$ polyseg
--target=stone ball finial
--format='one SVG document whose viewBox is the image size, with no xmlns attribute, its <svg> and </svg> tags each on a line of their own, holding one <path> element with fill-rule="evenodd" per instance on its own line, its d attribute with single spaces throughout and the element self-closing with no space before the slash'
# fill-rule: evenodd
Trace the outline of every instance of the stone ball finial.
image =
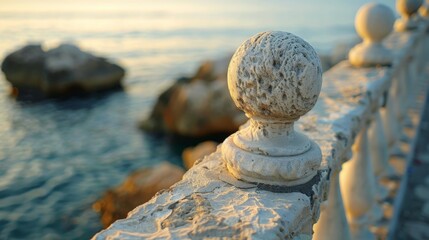
<svg viewBox="0 0 429 240">
<path fill-rule="evenodd" d="M 228 71 L 228 86 L 232 97 L 237 107 L 246 112 L 248 117 L 275 118 L 287 121 L 294 121 L 307 112 L 313 107 L 317 100 L 321 87 L 321 69 L 318 55 L 308 43 L 292 34 L 283 32 L 264 32 L 258 34 L 242 44 L 235 53 L 230 63 Z"/>
<path fill-rule="evenodd" d="M 416 18 L 416 14 L 423 3 L 423 1 L 421 0 L 397 0 L 396 3 L 396 7 L 397 11 L 401 14 L 401 18 L 396 21 L 395 24 L 395 30 L 398 31 L 404 31 L 416 29 L 418 26 L 418 19 Z"/>
<path fill-rule="evenodd" d="M 310 110 L 315 105 L 321 89 L 322 81 L 322 72 L 320 60 L 312 46 L 300 38 L 290 33 L 284 32 L 263 32 L 252 37 L 243 43 L 237 50 L 231 60 L 228 71 L 228 85 L 231 96 L 237 107 L 244 111 L 250 120 L 248 125 L 226 139 L 222 146 L 222 155 L 230 173 L 239 179 L 251 182 L 291 186 L 306 182 L 316 175 L 321 159 L 320 149 L 314 142 L 304 135 L 294 130 L 293 123 Z"/>
<path fill-rule="evenodd" d="M 395 19 L 393 11 L 388 7 L 384 5 L 376 3 L 370 3 L 362 6 L 358 11 L 355 18 L 355 26 L 357 33 L 363 38 L 363 43 L 357 45 L 349 51 L 349 60 L 352 65 L 359 67 L 370 67 L 378 65 L 390 65 L 392 62 L 392 55 L 381 43 L 384 38 L 389 35 L 392 30 Z"/>
<path fill-rule="evenodd" d="M 429 0 L 426 0 L 425 3 L 423 3 L 419 9 L 419 12 L 422 17 L 426 19 L 428 19 L 429 17 Z"/>
</svg>

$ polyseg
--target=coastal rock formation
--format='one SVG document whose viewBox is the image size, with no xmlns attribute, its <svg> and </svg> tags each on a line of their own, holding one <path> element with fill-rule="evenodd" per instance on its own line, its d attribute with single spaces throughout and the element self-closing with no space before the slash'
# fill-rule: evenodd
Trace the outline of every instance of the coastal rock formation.
<svg viewBox="0 0 429 240">
<path fill-rule="evenodd" d="M 216 151 L 218 143 L 216 142 L 210 141 L 206 141 L 201 143 L 194 147 L 189 147 L 184 150 L 182 154 L 183 163 L 186 169 L 190 169 L 194 164 L 197 160 L 201 159 L 206 156 Z"/>
<path fill-rule="evenodd" d="M 45 96 L 63 96 L 78 93 L 85 93 L 104 90 L 118 87 L 125 73 L 123 68 L 115 64 L 108 62 L 105 58 L 99 57 L 93 55 L 82 51 L 76 46 L 69 44 L 62 44 L 56 48 L 44 51 L 41 45 L 28 45 L 8 55 L 2 63 L 1 68 L 5 75 L 7 80 L 11 83 L 12 87 L 19 92 L 33 92 L 40 93 Z"/>
<path fill-rule="evenodd" d="M 152 132 L 158 132 L 174 134 L 190 137 L 203 137 L 209 135 L 225 133 L 231 133 L 237 130 L 239 126 L 245 122 L 246 118 L 242 112 L 236 108 L 229 95 L 226 79 L 226 72 L 229 62 L 230 57 L 214 61 L 208 61 L 202 64 L 194 76 L 190 78 L 181 78 L 168 89 L 160 95 L 149 118 L 145 119 L 140 123 L 140 127 L 145 130 Z"/>
<path fill-rule="evenodd" d="M 136 207 L 148 201 L 158 192 L 168 188 L 177 182 L 181 180 L 185 170 L 166 162 L 165 162 L 153 167 L 138 170 L 127 177 L 127 179 L 119 186 L 113 189 L 108 190 L 101 199 L 94 203 L 93 208 L 96 211 L 100 213 L 102 223 L 105 228 L 118 219 L 121 219 L 127 217 L 127 213 Z"/>
</svg>

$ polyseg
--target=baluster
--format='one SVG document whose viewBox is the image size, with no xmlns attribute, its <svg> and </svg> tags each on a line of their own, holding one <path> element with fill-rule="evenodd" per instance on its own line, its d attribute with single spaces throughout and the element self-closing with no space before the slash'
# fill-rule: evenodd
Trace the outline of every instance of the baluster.
<svg viewBox="0 0 429 240">
<path fill-rule="evenodd" d="M 389 153 L 389 156 L 393 156 L 404 157 L 405 153 L 402 150 L 399 145 L 399 141 L 398 135 L 401 131 L 400 125 L 397 118 L 395 103 L 393 99 L 394 98 L 393 93 L 398 86 L 396 81 L 392 81 L 390 89 L 387 96 L 386 104 L 384 108 L 380 109 L 380 112 L 383 124 L 384 130 L 386 135 Z"/>
<path fill-rule="evenodd" d="M 395 171 L 389 163 L 388 145 L 386 139 L 383 124 L 381 117 L 380 111 L 378 108 L 374 113 L 374 117 L 373 121 L 370 126 L 369 131 L 370 157 L 371 157 L 374 173 L 376 177 L 376 181 L 380 182 L 381 179 L 388 178 L 396 177 Z M 380 185 L 378 183 L 377 196 L 377 200 L 382 201 L 386 199 L 388 194 L 388 190 Z"/>
<path fill-rule="evenodd" d="M 311 109 L 316 102 L 321 89 L 322 79 L 322 73 L 320 61 L 316 52 L 308 43 L 293 34 L 282 32 L 265 32 L 257 35 L 244 42 L 237 50 L 231 60 L 228 70 L 228 85 L 233 101 L 250 119 L 250 123 L 226 139 L 222 145 L 222 156 L 230 173 L 236 178 L 246 181 L 281 186 L 291 186 L 303 184 L 315 177 L 320 166 L 322 156 L 321 151 L 317 144 L 305 135 L 294 130 L 294 122 Z"/>
<path fill-rule="evenodd" d="M 388 191 L 378 183 L 373 170 L 372 163 L 377 167 L 376 169 L 378 173 L 384 173 L 387 169 L 387 145 L 384 139 L 384 135 L 379 112 L 380 105 L 379 100 L 381 98 L 376 98 L 370 103 L 374 122 L 370 132 L 371 136 L 371 155 L 369 151 L 367 132 L 369 123 L 365 123 L 353 147 L 354 156 L 350 162 L 344 164 L 344 169 L 341 175 L 341 189 L 344 194 L 344 203 L 352 234 L 352 239 L 361 239 L 374 238 L 374 236 L 369 230 L 370 224 L 377 224 L 383 217 L 383 212 L 379 203 L 387 197 Z M 359 44 L 350 50 L 349 55 L 349 60 L 352 65 L 360 67 L 391 66 L 393 58 L 391 52 L 382 45 L 382 40 L 393 30 L 394 16 L 392 10 L 381 4 L 370 3 L 361 7 L 357 13 L 355 20 L 355 26 L 358 33 L 363 39 L 363 43 Z M 375 93 L 380 95 L 383 93 Z"/>
<path fill-rule="evenodd" d="M 395 169 L 389 164 L 389 152 L 388 143 L 389 137 L 387 136 L 385 123 L 383 125 L 382 114 L 385 114 L 385 109 L 381 107 L 387 102 L 387 95 L 383 94 L 383 95 L 380 99 L 380 104 L 378 109 L 374 113 L 374 120 L 371 124 L 369 131 L 370 151 L 374 172 L 377 178 L 380 179 L 396 177 Z"/>
<path fill-rule="evenodd" d="M 393 99 L 395 103 L 394 105 L 396 108 L 396 118 L 398 119 L 400 130 L 400 140 L 404 142 L 410 142 L 411 140 L 403 131 L 403 126 L 412 127 L 412 123 L 409 117 L 408 113 L 409 103 L 408 105 L 410 94 L 410 87 L 413 83 L 413 78 L 411 70 L 412 66 L 411 67 L 411 62 L 406 62 L 399 70 L 396 74 L 396 77 L 393 78 L 393 82 L 394 80 L 398 86 L 393 93 L 394 96 Z"/>
<path fill-rule="evenodd" d="M 341 166 L 336 166 L 338 167 L 333 167 L 331 171 L 329 192 L 327 201 L 325 201 L 321 207 L 321 212 L 320 217 L 318 221 L 313 228 L 314 232 L 313 239 L 318 240 L 347 240 L 351 239 L 351 236 L 349 227 L 345 213 L 341 192 L 339 178 L 339 174 L 341 170 Z M 349 159 L 350 157 L 346 158 Z"/>
<path fill-rule="evenodd" d="M 353 153 L 352 159 L 343 164 L 343 169 L 340 175 L 340 180 L 341 192 L 343 193 L 344 205 L 351 232 L 352 239 L 356 240 L 365 239 L 375 239 L 374 234 L 369 231 L 372 215 L 372 211 L 375 201 L 375 194 L 373 186 L 372 188 L 371 176 L 373 176 L 368 150 L 367 123 L 364 123 L 362 128 L 356 139 L 355 143 L 352 147 Z"/>
<path fill-rule="evenodd" d="M 406 113 L 410 103 L 409 97 L 410 98 L 412 94 L 411 87 L 415 86 L 418 79 L 415 75 L 417 70 L 412 62 L 416 62 L 416 59 L 410 59 L 406 67 L 405 66 L 401 69 L 400 78 L 400 84 L 399 95 L 403 98 L 397 102 L 401 105 L 401 109 L 396 113 L 399 114 L 400 120 L 402 122 L 409 126 L 412 125 Z M 395 23 L 395 30 L 399 32 L 412 31 L 417 29 L 420 23 L 421 18 L 418 15 L 419 8 L 425 8 L 422 6 L 423 0 L 396 0 L 396 9 L 400 14 L 402 18 L 397 19 Z M 414 53 L 409 57 L 414 58 L 416 54 Z"/>
</svg>

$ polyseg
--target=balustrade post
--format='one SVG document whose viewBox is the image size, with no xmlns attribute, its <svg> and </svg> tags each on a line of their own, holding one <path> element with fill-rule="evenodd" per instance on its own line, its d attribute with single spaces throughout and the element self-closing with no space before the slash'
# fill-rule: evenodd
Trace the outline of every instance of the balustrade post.
<svg viewBox="0 0 429 240">
<path fill-rule="evenodd" d="M 380 104 L 380 98 L 375 98 L 370 96 L 371 101 L 372 116 L 368 121 L 374 120 L 370 132 L 372 138 L 368 139 L 367 131 L 369 122 L 364 122 L 362 129 L 353 147 L 354 152 L 354 156 L 350 162 L 344 164 L 344 169 L 341 175 L 341 190 L 343 191 L 344 202 L 352 234 L 352 239 L 373 239 L 374 235 L 369 230 L 369 225 L 378 223 L 383 217 L 383 213 L 379 202 L 385 199 L 388 193 L 387 189 L 380 185 L 374 173 L 381 174 L 390 174 L 385 171 L 392 171 L 388 163 L 387 144 L 384 139 L 385 138 L 379 112 Z M 359 44 L 350 50 L 349 55 L 349 60 L 352 65 L 356 67 L 364 67 L 391 66 L 393 62 L 393 57 L 391 52 L 383 46 L 382 41 L 393 29 L 394 17 L 392 10 L 381 4 L 370 3 L 361 7 L 357 13 L 355 20 L 355 25 L 357 32 L 363 39 L 363 43 Z M 376 167 L 374 172 L 372 164 Z M 370 143 L 371 149 L 367 144 Z M 380 91 L 379 95 L 383 95 Z"/>
<path fill-rule="evenodd" d="M 294 130 L 294 122 L 311 109 L 317 101 L 321 89 L 322 79 L 322 71 L 319 58 L 315 50 L 307 42 L 292 34 L 284 32 L 263 32 L 249 39 L 238 48 L 231 60 L 228 71 L 228 85 L 233 101 L 250 119 L 250 124 L 228 137 L 222 144 L 222 156 L 227 166 L 228 170 L 235 178 L 249 182 L 280 186 L 293 186 L 306 183 L 315 177 L 320 166 L 322 157 L 320 147 L 305 135 Z"/>
<path fill-rule="evenodd" d="M 395 88 L 398 88 L 397 81 L 393 81 L 387 95 L 386 105 L 380 110 L 380 112 L 387 141 L 388 146 L 389 156 L 395 156 L 404 157 L 405 153 L 402 150 L 399 145 L 399 134 L 397 133 L 402 133 L 400 125 L 397 118 L 396 108 L 394 98 L 393 92 L 395 92 Z"/>
<path fill-rule="evenodd" d="M 366 67 L 387 66 L 392 65 L 393 60 L 392 53 L 382 45 L 382 40 L 392 31 L 395 18 L 391 9 L 383 5 L 370 3 L 362 7 L 357 13 L 355 21 L 355 26 L 358 33 L 363 39 L 363 43 L 356 46 L 350 51 L 349 56 L 350 63 L 357 67 Z M 392 118 L 394 112 L 390 103 L 390 112 L 382 114 L 388 114 L 387 121 L 383 124 L 381 117 L 379 100 L 376 99 L 373 107 L 374 120 L 369 130 L 370 138 L 370 153 L 376 176 L 381 177 L 394 175 L 394 171 L 388 162 L 389 155 L 388 152 L 388 145 L 393 146 L 396 142 L 396 132 L 397 127 L 396 116 Z M 387 194 L 387 190 L 382 188 L 377 191 L 379 200 L 383 199 Z M 383 99 L 385 102 L 387 99 Z"/>
<path fill-rule="evenodd" d="M 401 129 L 402 131 L 402 126 L 409 127 L 413 127 L 413 124 L 408 115 L 408 109 L 412 103 L 412 87 L 417 85 L 416 84 L 417 79 L 415 66 L 416 62 L 415 55 L 414 53 L 409 56 L 409 60 L 401 68 L 397 74 L 397 78 L 394 79 L 399 86 L 394 93 L 394 99 L 396 108 L 396 114 L 400 124 Z M 399 32 L 412 31 L 418 29 L 420 22 L 420 18 L 418 15 L 418 11 L 422 4 L 422 0 L 396 0 L 396 9 L 401 14 L 401 18 L 395 21 L 395 30 Z M 401 140 L 405 142 L 409 142 L 410 138 L 401 131 Z"/>
<path fill-rule="evenodd" d="M 368 147 L 367 127 L 368 123 L 364 123 L 362 128 L 356 139 L 355 143 L 352 147 L 353 153 L 352 159 L 343 164 L 343 169 L 340 174 L 340 180 L 341 192 L 343 193 L 344 205 L 351 232 L 352 240 L 369 239 L 375 239 L 374 234 L 369 229 L 371 223 L 372 211 L 375 201 L 375 189 L 371 185 L 371 175 L 373 176 L 371 164 L 369 156 Z"/>
<path fill-rule="evenodd" d="M 411 59 L 407 63 L 400 67 L 400 68 L 396 75 L 393 79 L 394 82 L 396 82 L 397 86 L 393 92 L 393 101 L 395 102 L 394 106 L 396 107 L 396 117 L 400 125 L 400 140 L 407 142 L 411 141 L 407 135 L 402 131 L 403 127 L 412 127 L 412 122 L 408 115 L 408 109 L 410 106 L 411 88 L 415 84 L 414 77 L 413 73 L 412 56 L 407 56 Z"/>
<path fill-rule="evenodd" d="M 374 172 L 377 181 L 386 178 L 391 178 L 396 176 L 395 170 L 393 168 L 389 163 L 389 158 L 388 145 L 380 111 L 382 109 L 377 109 L 374 113 L 374 117 L 373 121 L 370 126 L 369 131 L 370 153 L 371 158 Z M 387 189 L 383 188 L 379 188 L 378 195 L 377 199 L 380 201 L 384 200 L 388 194 Z"/>
<path fill-rule="evenodd" d="M 314 234 L 313 239 L 318 240 L 351 240 L 351 235 L 349 227 L 345 213 L 343 201 L 340 187 L 339 174 L 341 170 L 342 162 L 332 167 L 331 171 L 330 180 L 330 184 L 328 196 L 328 200 L 324 202 L 321 206 L 321 212 L 319 220 L 314 226 Z M 346 158 L 348 160 L 351 156 L 351 150 L 350 153 Z"/>
</svg>

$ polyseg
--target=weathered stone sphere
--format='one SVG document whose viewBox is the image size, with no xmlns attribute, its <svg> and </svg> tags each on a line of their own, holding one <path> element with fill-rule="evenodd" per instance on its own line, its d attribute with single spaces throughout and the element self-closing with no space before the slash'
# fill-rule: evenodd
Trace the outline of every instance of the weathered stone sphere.
<svg viewBox="0 0 429 240">
<path fill-rule="evenodd" d="M 322 72 L 320 60 L 316 52 L 311 45 L 302 39 L 290 33 L 277 31 L 279 32 L 262 32 L 252 37 L 243 43 L 236 51 L 231 60 L 228 71 L 228 85 L 230 93 L 237 107 L 244 111 L 248 117 L 255 117 L 263 119 L 290 121 L 296 120 L 310 110 L 316 102 L 320 92 L 322 83 Z"/>
<path fill-rule="evenodd" d="M 358 11 L 355 18 L 355 27 L 357 32 L 364 40 L 368 40 L 374 42 L 380 42 L 384 38 L 392 31 L 395 20 L 394 12 L 388 7 L 382 4 L 374 3 L 370 3 L 362 6 Z"/>
<path fill-rule="evenodd" d="M 419 9 L 419 12 L 421 16 L 428 18 L 429 16 L 429 0 L 426 0 Z"/>
<path fill-rule="evenodd" d="M 418 11 L 423 2 L 422 0 L 397 0 L 396 3 L 396 8 L 398 12 L 402 15 L 406 16 L 410 16 Z"/>
</svg>

